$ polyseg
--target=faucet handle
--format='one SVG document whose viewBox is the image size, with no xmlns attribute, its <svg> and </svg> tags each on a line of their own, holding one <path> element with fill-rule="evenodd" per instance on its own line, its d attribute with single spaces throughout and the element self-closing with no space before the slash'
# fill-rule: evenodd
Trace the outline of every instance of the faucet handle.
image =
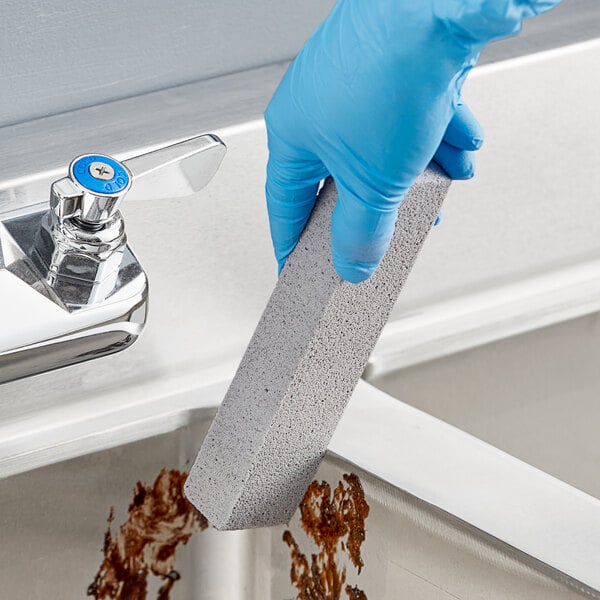
<svg viewBox="0 0 600 600">
<path fill-rule="evenodd" d="M 181 197 L 193 194 L 205 187 L 215 174 L 226 152 L 226 147 L 218 136 L 211 134 L 206 134 L 169 146 L 128 159 L 123 163 L 131 173 L 136 184 L 130 195 L 144 199 L 158 199 L 164 197 Z M 159 185 L 159 178 L 169 186 Z"/>
<path fill-rule="evenodd" d="M 53 183 L 51 190 L 50 205 L 61 221 L 75 217 L 80 223 L 93 229 L 101 228 L 114 217 L 124 196 L 132 189 L 132 196 L 147 199 L 155 199 L 165 197 L 179 197 L 193 194 L 203 188 L 211 179 L 220 165 L 226 150 L 224 143 L 216 135 L 208 134 L 189 139 L 121 162 L 109 156 L 98 154 L 88 154 L 77 157 L 71 163 L 68 176 Z"/>
</svg>

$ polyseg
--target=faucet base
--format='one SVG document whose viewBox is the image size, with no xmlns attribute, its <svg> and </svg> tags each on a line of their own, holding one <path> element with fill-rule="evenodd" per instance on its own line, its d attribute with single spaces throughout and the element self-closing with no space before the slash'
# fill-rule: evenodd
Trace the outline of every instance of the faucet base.
<svg viewBox="0 0 600 600">
<path fill-rule="evenodd" d="M 59 277 L 59 282 L 47 273 L 43 274 L 36 264 L 32 242 L 43 226 L 48 213 L 44 211 L 22 216 L 0 223 L 0 301 L 0 384 L 23 377 L 74 364 L 120 351 L 128 347 L 139 337 L 146 321 L 147 311 L 148 285 L 146 274 L 128 245 L 124 245 L 114 276 L 95 289 L 77 278 Z M 85 290 L 85 302 L 81 302 L 81 290 Z"/>
</svg>

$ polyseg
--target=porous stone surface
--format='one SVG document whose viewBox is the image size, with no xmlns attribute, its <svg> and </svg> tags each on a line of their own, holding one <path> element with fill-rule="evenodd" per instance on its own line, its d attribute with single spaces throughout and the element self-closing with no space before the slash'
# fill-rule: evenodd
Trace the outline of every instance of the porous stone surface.
<svg viewBox="0 0 600 600">
<path fill-rule="evenodd" d="M 438 168 L 430 167 L 415 183 L 402 202 L 393 239 L 386 255 L 375 273 L 366 281 L 356 285 L 343 281 L 334 271 L 330 249 L 330 222 L 337 195 L 333 180 L 328 180 L 320 193 L 316 206 L 296 248 L 290 256 L 255 331 L 225 398 L 205 439 L 185 486 L 186 496 L 217 529 L 242 529 L 288 522 L 313 478 L 346 405 L 437 214 L 451 182 Z"/>
</svg>

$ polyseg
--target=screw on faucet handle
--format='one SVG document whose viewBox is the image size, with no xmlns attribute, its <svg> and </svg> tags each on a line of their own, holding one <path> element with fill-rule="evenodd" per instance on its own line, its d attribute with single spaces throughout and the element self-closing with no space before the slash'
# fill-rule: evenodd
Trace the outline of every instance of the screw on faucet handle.
<svg viewBox="0 0 600 600">
<path fill-rule="evenodd" d="M 110 196 L 125 195 L 131 184 L 131 173 L 123 164 L 108 156 L 103 155 L 89 154 L 77 158 L 70 164 L 70 177 L 75 181 L 87 192 L 104 196 Z"/>
<path fill-rule="evenodd" d="M 220 165 L 226 149 L 222 141 L 216 135 L 208 134 L 193 138 L 120 162 L 106 155 L 90 154 L 78 157 L 70 164 L 69 177 L 59 180 L 52 185 L 50 205 L 60 219 L 75 218 L 82 223 L 93 228 L 102 226 L 113 218 L 124 196 L 132 189 L 132 197 L 151 199 L 187 196 L 198 191 L 208 183 Z"/>
</svg>

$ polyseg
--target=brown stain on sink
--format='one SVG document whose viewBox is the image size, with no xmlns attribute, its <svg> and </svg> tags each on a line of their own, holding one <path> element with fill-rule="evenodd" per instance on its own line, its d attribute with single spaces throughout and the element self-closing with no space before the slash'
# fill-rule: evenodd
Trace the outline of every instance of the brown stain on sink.
<svg viewBox="0 0 600 600">
<path fill-rule="evenodd" d="M 332 494 L 330 485 L 326 482 L 314 481 L 309 487 L 300 505 L 302 528 L 318 547 L 320 552 L 311 555 L 310 564 L 306 555 L 301 552 L 298 544 L 289 530 L 284 533 L 283 540 L 291 548 L 291 581 L 298 592 L 296 600 L 340 600 L 344 590 L 350 600 L 367 600 L 365 593 L 356 586 L 346 585 L 346 568 L 338 566 L 337 557 L 338 548 L 347 555 L 359 574 L 364 566 L 360 548 L 366 537 L 365 523 L 369 510 L 359 478 L 354 474 L 345 474 Z"/>
<path fill-rule="evenodd" d="M 181 576 L 175 569 L 176 547 L 181 544 L 186 545 L 193 534 L 208 528 L 208 521 L 183 496 L 183 486 L 188 474 L 177 470 L 162 469 L 153 485 L 148 486 L 139 481 L 135 487 L 133 499 L 128 510 L 128 519 L 121 525 L 118 535 L 113 536 L 111 526 L 114 519 L 114 510 L 110 510 L 109 526 L 105 536 L 103 550 L 104 558 L 93 582 L 86 592 L 97 600 L 147 600 L 148 578 L 152 575 L 161 579 L 162 583 L 156 600 L 169 600 L 171 590 Z"/>
</svg>

